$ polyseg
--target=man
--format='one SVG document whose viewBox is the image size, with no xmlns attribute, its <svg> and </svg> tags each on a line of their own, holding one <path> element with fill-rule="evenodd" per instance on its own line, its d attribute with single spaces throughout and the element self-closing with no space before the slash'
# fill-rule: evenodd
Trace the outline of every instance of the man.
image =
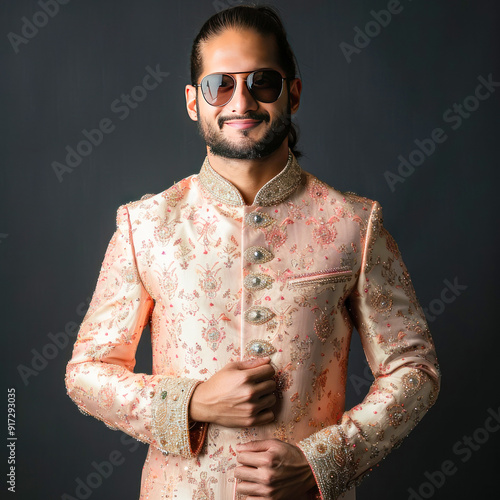
<svg viewBox="0 0 500 500">
<path fill-rule="evenodd" d="M 66 377 L 68 392 L 80 409 L 150 445 L 142 476 L 141 499 L 263 499 L 355 498 L 354 487 L 392 448 L 396 447 L 433 404 L 439 390 L 440 377 L 433 342 L 396 243 L 383 227 L 379 203 L 335 190 L 299 168 L 295 146 L 296 135 L 290 119 L 300 105 L 301 81 L 296 77 L 294 59 L 279 17 L 268 7 L 237 6 L 210 17 L 194 41 L 191 60 L 192 84 L 186 86 L 187 110 L 207 144 L 207 155 L 200 172 L 157 194 L 118 208 L 117 229 L 108 247 L 92 302 L 80 330 Z M 345 388 L 350 338 L 354 326 L 358 329 L 375 380 L 363 402 L 344 413 Z M 153 375 L 132 373 L 140 332 L 150 322 L 153 354 Z"/>
</svg>

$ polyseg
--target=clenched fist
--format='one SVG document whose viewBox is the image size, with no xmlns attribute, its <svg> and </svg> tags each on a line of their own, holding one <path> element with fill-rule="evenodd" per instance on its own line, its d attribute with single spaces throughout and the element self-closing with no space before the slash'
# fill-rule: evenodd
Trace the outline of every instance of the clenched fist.
<svg viewBox="0 0 500 500">
<path fill-rule="evenodd" d="M 271 409 L 276 404 L 276 397 L 273 393 L 276 389 L 276 384 L 274 380 L 275 370 L 270 364 L 269 357 L 229 363 L 206 381 L 197 386 L 192 396 L 189 407 L 189 418 L 193 421 L 215 423 L 227 427 L 243 427 L 263 425 L 274 421 L 274 415 Z"/>
</svg>

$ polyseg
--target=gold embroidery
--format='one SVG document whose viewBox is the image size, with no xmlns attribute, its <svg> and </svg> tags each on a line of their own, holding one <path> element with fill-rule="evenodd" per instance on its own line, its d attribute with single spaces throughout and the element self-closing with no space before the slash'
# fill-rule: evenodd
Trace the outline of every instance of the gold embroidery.
<svg viewBox="0 0 500 500">
<path fill-rule="evenodd" d="M 346 282 L 352 279 L 352 270 L 347 267 L 341 267 L 339 268 L 333 268 L 318 272 L 312 273 L 308 273 L 297 275 L 294 278 L 288 279 L 287 284 L 288 288 L 293 289 L 297 289 L 311 286 L 326 285 L 324 284 Z"/>
<path fill-rule="evenodd" d="M 376 287 L 371 294 L 370 298 L 373 308 L 380 313 L 389 312 L 392 310 L 393 303 L 392 294 L 391 290 L 384 290 L 380 287 Z"/>
<path fill-rule="evenodd" d="M 260 189 L 255 197 L 253 204 L 259 206 L 271 206 L 279 204 L 286 199 L 297 189 L 301 182 L 302 174 L 302 170 L 290 149 L 287 163 L 281 172 L 268 182 Z M 210 164 L 207 156 L 198 175 L 198 178 L 205 189 L 218 201 L 230 205 L 241 206 L 246 204 L 237 188 L 213 169 Z"/>
<path fill-rule="evenodd" d="M 274 254 L 267 249 L 263 247 L 257 246 L 253 246 L 244 251 L 244 256 L 245 260 L 253 264 L 260 264 L 268 262 L 274 259 Z"/>
<path fill-rule="evenodd" d="M 151 429 L 157 445 L 160 450 L 167 454 L 171 453 L 175 455 L 180 455 L 185 458 L 191 458 L 193 455 L 190 445 L 188 426 L 188 407 L 191 395 L 195 388 L 202 381 L 184 378 L 165 378 L 158 385 L 152 404 L 152 420 Z"/>
<path fill-rule="evenodd" d="M 302 449 L 308 461 L 312 468 L 323 498 L 338 498 L 342 493 L 348 489 L 347 483 L 355 474 L 356 470 L 356 466 L 353 455 L 349 448 L 347 438 L 344 432 L 340 426 L 335 426 L 317 432 L 296 444 Z"/>
<path fill-rule="evenodd" d="M 421 371 L 417 370 L 413 370 L 402 376 L 402 381 L 404 392 L 405 397 L 409 397 L 414 395 L 421 390 L 424 383 L 424 377 Z"/>
<path fill-rule="evenodd" d="M 245 224 L 253 228 L 263 228 L 268 226 L 274 222 L 274 219 L 266 213 L 258 211 L 254 211 L 245 215 Z"/>
<path fill-rule="evenodd" d="M 394 427 L 398 427 L 402 423 L 407 421 L 409 417 L 407 414 L 407 412 L 402 405 L 394 404 L 386 408 L 388 414 L 389 420 L 389 424 Z"/>
</svg>

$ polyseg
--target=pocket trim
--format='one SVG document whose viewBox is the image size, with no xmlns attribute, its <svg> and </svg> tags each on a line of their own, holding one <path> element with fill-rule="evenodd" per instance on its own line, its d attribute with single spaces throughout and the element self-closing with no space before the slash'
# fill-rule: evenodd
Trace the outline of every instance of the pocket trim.
<svg viewBox="0 0 500 500">
<path fill-rule="evenodd" d="M 327 269 L 317 272 L 301 274 L 287 280 L 287 287 L 294 289 L 320 285 L 324 285 L 332 283 L 338 283 L 350 281 L 352 278 L 353 272 L 351 268 L 346 266 L 344 267 L 340 267 Z"/>
</svg>

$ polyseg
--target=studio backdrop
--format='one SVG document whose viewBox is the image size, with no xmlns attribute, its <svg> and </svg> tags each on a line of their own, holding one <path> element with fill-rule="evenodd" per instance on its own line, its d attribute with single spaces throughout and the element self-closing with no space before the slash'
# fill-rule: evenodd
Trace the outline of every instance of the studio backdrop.
<svg viewBox="0 0 500 500">
<path fill-rule="evenodd" d="M 194 122 L 187 115 L 183 88 L 189 81 L 189 58 L 192 41 L 205 20 L 219 10 L 241 3 L 235 0 L 112 0 L 9 0 L 0 4 L 1 49 L 1 189 L 0 252 L 2 275 L 2 335 L 5 345 L 2 367 L 4 399 L 3 497 L 26 500 L 83 499 L 137 499 L 147 446 L 80 413 L 65 391 L 64 375 L 78 328 L 86 312 L 106 248 L 114 231 L 117 206 L 149 194 L 159 193 L 186 176 L 198 173 L 206 152 Z M 357 487 L 357 498 L 369 500 L 496 498 L 500 417 L 500 395 L 498 389 L 498 230 L 497 223 L 500 74 L 500 10 L 496 1 L 328 0 L 270 0 L 282 17 L 299 64 L 303 87 L 301 106 L 294 119 L 300 130 L 300 166 L 339 190 L 353 192 L 381 202 L 386 227 L 397 241 L 430 326 L 442 372 L 442 389 L 437 401 L 413 432 Z M 350 353 L 346 410 L 363 399 L 373 379 L 356 332 Z M 143 331 L 135 371 L 151 373 L 150 331 Z"/>
</svg>

